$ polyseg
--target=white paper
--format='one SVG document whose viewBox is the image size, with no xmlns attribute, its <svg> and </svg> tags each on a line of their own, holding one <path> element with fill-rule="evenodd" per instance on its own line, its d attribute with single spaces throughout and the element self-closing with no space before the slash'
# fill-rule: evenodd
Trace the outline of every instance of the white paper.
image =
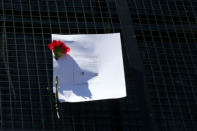
<svg viewBox="0 0 197 131">
<path fill-rule="evenodd" d="M 114 33 L 112 34 L 92 34 L 86 35 L 88 34 L 78 35 L 62 35 L 52 34 L 52 40 L 59 40 L 65 43 L 71 48 L 70 52 L 66 55 L 61 56 L 57 61 L 53 56 L 53 88 L 55 94 L 55 79 L 58 75 L 58 90 L 59 98 L 60 102 L 77 102 L 97 100 L 106 99 L 120 98 L 126 96 L 126 90 L 123 63 L 121 46 L 120 35 L 119 33 Z"/>
</svg>

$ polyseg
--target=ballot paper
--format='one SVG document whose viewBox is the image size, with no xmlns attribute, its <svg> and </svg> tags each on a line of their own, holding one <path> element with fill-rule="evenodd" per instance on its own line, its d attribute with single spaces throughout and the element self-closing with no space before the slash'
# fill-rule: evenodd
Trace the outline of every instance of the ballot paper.
<svg viewBox="0 0 197 131">
<path fill-rule="evenodd" d="M 63 42 L 70 48 L 70 52 L 67 54 L 62 56 L 57 60 L 55 59 L 53 53 L 53 92 L 56 92 L 55 88 L 55 84 L 56 76 L 58 77 L 58 94 L 60 102 L 78 102 L 98 100 L 107 99 L 121 98 L 126 96 L 126 91 L 124 71 L 122 53 L 120 35 L 119 33 L 113 33 L 111 34 L 90 34 L 70 35 L 66 35 L 52 34 L 52 40 L 59 40 Z"/>
</svg>

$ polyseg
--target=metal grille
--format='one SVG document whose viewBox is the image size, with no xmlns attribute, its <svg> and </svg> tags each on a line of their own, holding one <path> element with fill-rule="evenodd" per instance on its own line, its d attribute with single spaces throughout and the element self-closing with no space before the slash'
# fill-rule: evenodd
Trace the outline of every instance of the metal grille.
<svg viewBox="0 0 197 131">
<path fill-rule="evenodd" d="M 129 71 L 126 74 L 130 97 L 123 100 L 111 100 L 72 104 L 66 103 L 60 104 L 60 119 L 57 118 L 55 109 L 54 96 L 52 92 L 52 58 L 51 53 L 48 48 L 48 43 L 51 42 L 51 34 L 78 34 L 105 33 L 120 32 L 120 22 L 117 10 L 117 6 L 114 0 L 58 0 L 1 0 L 0 5 L 0 39 L 1 43 L 0 46 L 1 51 L 0 60 L 0 129 L 16 129 L 20 130 L 24 129 L 55 130 L 61 129 L 81 131 L 92 131 L 129 130 L 133 129 L 137 130 L 142 127 L 140 112 L 136 104 L 135 97 L 131 97 L 134 86 L 132 84 Z M 125 56 L 125 70 L 129 70 L 127 62 L 128 61 Z M 123 53 L 126 57 L 125 49 Z"/>
<path fill-rule="evenodd" d="M 197 63 L 196 59 L 197 45 L 197 38 L 196 40 L 197 31 L 196 27 L 197 23 L 196 19 L 197 9 L 197 5 L 196 1 L 174 0 L 152 0 L 148 1 L 138 0 L 128 0 L 132 22 L 135 30 L 136 38 L 143 62 L 145 71 L 145 76 L 146 86 L 148 90 L 147 94 L 150 96 L 151 112 L 155 121 L 155 126 L 158 125 L 157 130 L 163 130 L 167 131 L 172 130 L 183 130 L 185 131 L 197 129 L 197 89 Z"/>
</svg>

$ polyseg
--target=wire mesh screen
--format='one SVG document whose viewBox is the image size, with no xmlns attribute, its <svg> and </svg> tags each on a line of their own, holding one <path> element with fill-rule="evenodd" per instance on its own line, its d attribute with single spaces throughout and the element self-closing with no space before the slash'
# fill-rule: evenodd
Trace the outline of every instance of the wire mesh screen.
<svg viewBox="0 0 197 131">
<path fill-rule="evenodd" d="M 130 99 L 120 100 L 112 101 L 114 100 L 80 103 L 74 104 L 64 103 L 59 105 L 60 109 L 60 119 L 57 118 L 55 108 L 54 95 L 52 92 L 52 56 L 47 44 L 51 42 L 51 34 L 87 34 L 120 32 L 120 21 L 118 15 L 116 2 L 112 0 L 56 0 L 1 0 L 0 5 L 0 47 L 1 51 L 0 54 L 0 129 L 14 129 L 19 130 L 26 129 L 53 130 L 64 129 L 77 131 L 81 130 L 86 131 L 98 131 L 122 130 L 139 129 L 143 126 L 140 120 L 141 118 L 140 113 L 137 107 L 131 108 L 135 106 L 134 98 Z M 127 60 L 124 57 L 125 65 L 125 70 L 128 70 Z M 132 79 L 129 78 L 130 73 L 127 71 L 128 81 Z M 128 86 L 132 89 L 132 83 Z M 132 125 L 127 121 L 132 121 Z M 125 52 L 123 48 L 123 56 Z"/>
<path fill-rule="evenodd" d="M 155 121 L 155 125 L 158 125 L 158 130 L 196 130 L 197 128 L 197 116 L 196 112 L 197 108 L 197 89 L 197 72 L 196 63 L 197 41 L 196 37 L 197 33 L 196 25 L 197 3 L 196 1 L 176 0 L 164 1 L 166 0 L 152 0 L 148 1 L 138 0 L 128 0 L 132 21 L 134 28 L 138 45 L 143 62 L 144 65 L 145 79 L 146 84 L 150 98 L 153 118 Z"/>
</svg>

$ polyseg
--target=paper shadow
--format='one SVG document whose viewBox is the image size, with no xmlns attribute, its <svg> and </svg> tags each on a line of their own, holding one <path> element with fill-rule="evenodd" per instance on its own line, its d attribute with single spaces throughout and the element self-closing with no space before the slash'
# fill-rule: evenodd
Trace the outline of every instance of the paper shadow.
<svg viewBox="0 0 197 131">
<path fill-rule="evenodd" d="M 53 78 L 55 84 L 55 77 L 58 76 L 58 92 L 64 96 L 64 98 L 65 99 L 69 99 L 74 93 L 76 96 L 80 96 L 84 98 L 91 98 L 92 96 L 92 94 L 88 87 L 88 80 L 92 79 L 93 77 L 97 76 L 97 73 L 88 71 L 80 68 L 76 61 L 69 55 L 68 54 L 63 56 L 62 56 L 56 61 L 55 59 L 54 65 Z M 60 100 L 63 99 L 63 98 L 59 97 L 60 101 L 64 101 L 66 100 Z"/>
</svg>

